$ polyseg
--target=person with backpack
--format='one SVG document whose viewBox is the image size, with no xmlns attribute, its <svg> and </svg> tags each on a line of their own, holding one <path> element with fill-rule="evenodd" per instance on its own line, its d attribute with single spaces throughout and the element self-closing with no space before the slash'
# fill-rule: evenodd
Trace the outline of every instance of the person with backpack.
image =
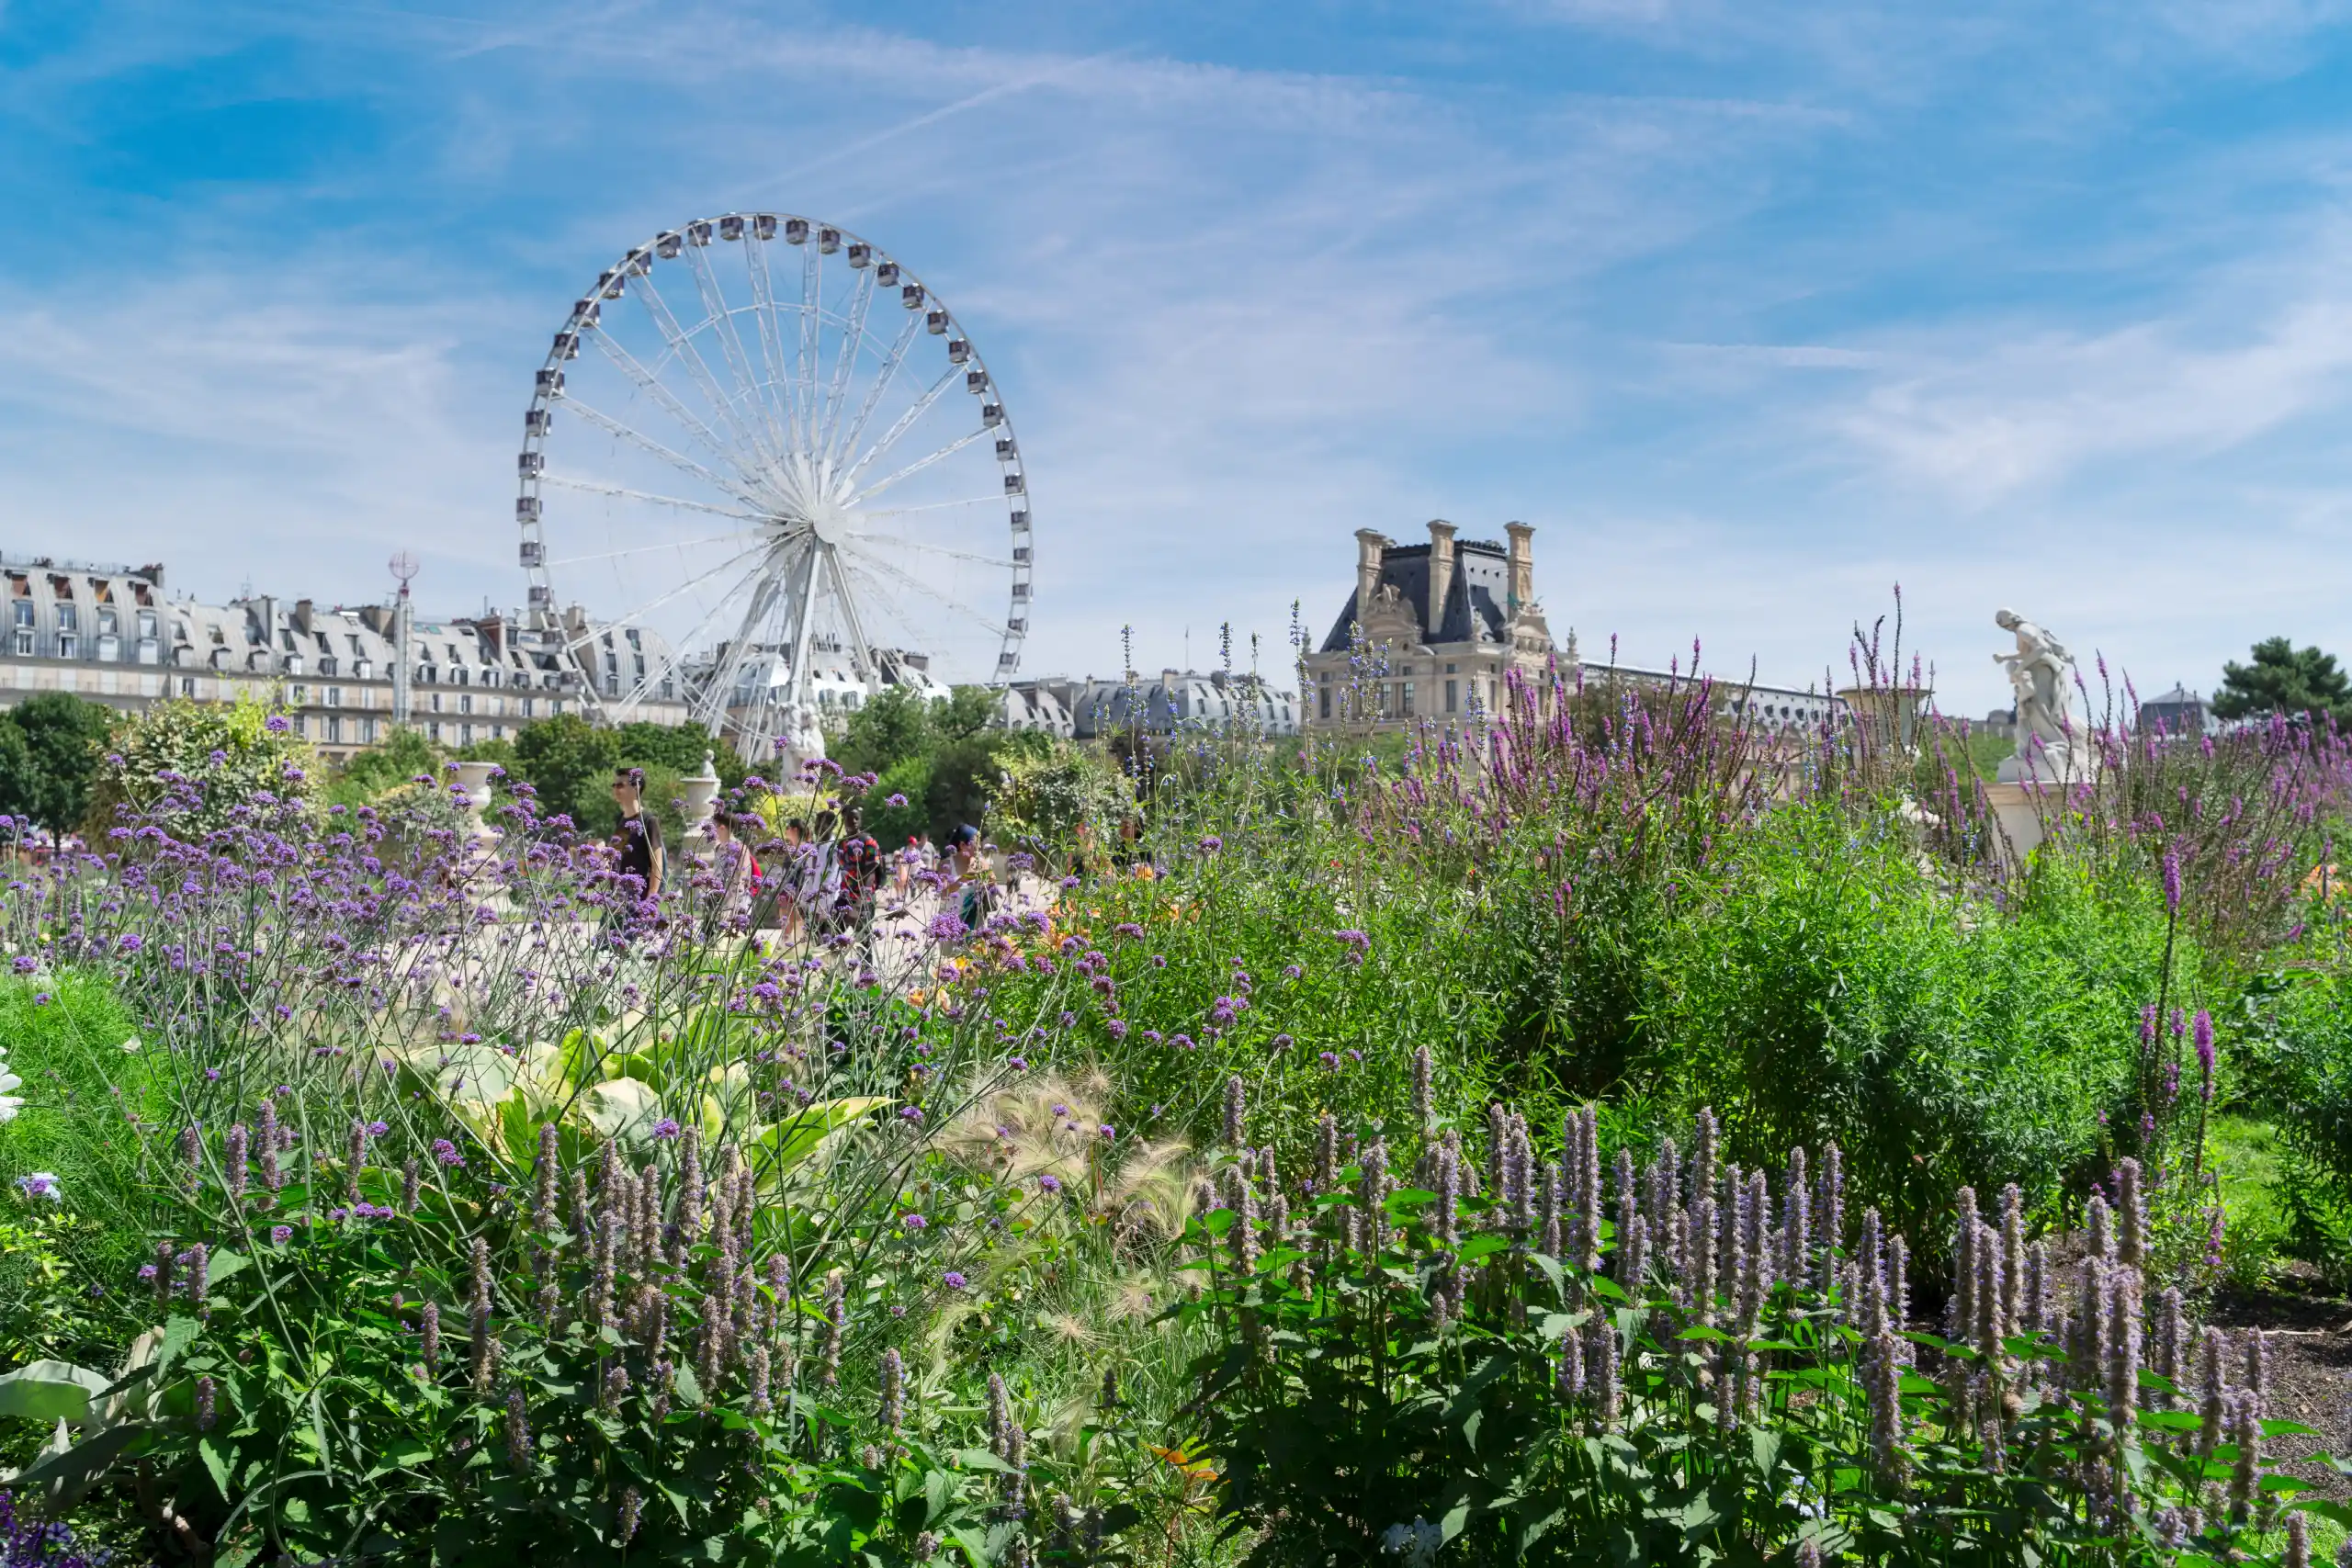
<svg viewBox="0 0 2352 1568">
<path fill-rule="evenodd" d="M 847 802 L 840 809 L 842 830 L 834 852 L 840 874 L 840 889 L 834 913 L 845 929 L 854 929 L 867 922 L 879 881 L 881 851 L 877 840 L 862 830 L 862 812 L 855 802 Z"/>
</svg>

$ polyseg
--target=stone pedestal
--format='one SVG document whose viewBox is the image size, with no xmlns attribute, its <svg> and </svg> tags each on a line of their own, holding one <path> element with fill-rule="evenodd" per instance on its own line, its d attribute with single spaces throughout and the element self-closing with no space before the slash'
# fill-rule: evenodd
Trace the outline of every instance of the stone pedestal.
<svg viewBox="0 0 2352 1568">
<path fill-rule="evenodd" d="M 2013 856 L 2019 866 L 2043 840 L 2041 812 L 2036 807 L 2045 788 L 2056 789 L 2029 782 L 2003 781 L 1984 785 L 1985 796 L 2007 841 L 2006 854 Z"/>
<path fill-rule="evenodd" d="M 707 750 L 699 773 L 681 779 L 683 799 L 682 811 L 688 838 L 709 836 L 713 804 L 719 787 L 719 781 L 716 774 L 714 754 Z"/>
<path fill-rule="evenodd" d="M 496 839 L 497 829 L 485 821 L 484 812 L 491 799 L 490 778 L 498 770 L 495 763 L 479 761 L 463 761 L 455 765 L 456 788 L 464 795 L 464 811 L 471 836 L 477 839 Z"/>
<path fill-rule="evenodd" d="M 1933 692 L 1922 685 L 1871 685 L 1843 688 L 1837 694 L 1879 748 L 1908 754 L 1917 749 L 1924 706 Z"/>
</svg>

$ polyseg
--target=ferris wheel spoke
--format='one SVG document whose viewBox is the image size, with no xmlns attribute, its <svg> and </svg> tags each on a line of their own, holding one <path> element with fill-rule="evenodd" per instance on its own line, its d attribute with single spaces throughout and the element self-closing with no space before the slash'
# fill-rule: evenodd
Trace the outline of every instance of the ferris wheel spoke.
<svg viewBox="0 0 2352 1568">
<path fill-rule="evenodd" d="M 846 401 L 849 384 L 865 335 L 865 325 L 874 293 L 873 268 L 859 268 L 846 315 L 842 321 L 831 386 L 824 402 L 824 427 L 809 444 L 814 454 L 829 454 L 840 425 L 842 410 Z"/>
<path fill-rule="evenodd" d="M 759 536 L 747 533 L 738 533 L 683 540 L 668 540 L 611 551 L 551 559 L 545 563 L 550 568 L 588 564 L 676 549 L 685 549 L 718 544 L 728 544 Z"/>
<path fill-rule="evenodd" d="M 880 493 L 900 480 L 924 469 L 984 438 L 990 433 L 984 427 L 969 434 L 920 459 L 904 467 L 859 492 L 859 497 L 870 497 Z"/>
<path fill-rule="evenodd" d="M 975 505 L 990 504 L 1001 506 L 1006 499 L 1001 491 L 994 493 L 896 508 L 860 509 L 860 516 L 868 519 L 900 516 Z"/>
<path fill-rule="evenodd" d="M 881 556 L 859 548 L 853 543 L 845 542 L 842 547 L 847 552 L 854 566 L 861 570 L 870 568 L 935 602 L 1000 638 L 1009 634 L 1009 628 L 999 623 L 990 621 L 979 612 L 941 590 L 905 571 Z"/>
<path fill-rule="evenodd" d="M 729 446 L 648 369 L 599 326 L 588 333 L 598 348 L 651 400 L 696 437 L 716 458 L 732 464 L 733 453 Z"/>
<path fill-rule="evenodd" d="M 952 366 L 896 421 L 887 433 L 845 472 L 842 482 L 844 487 L 854 485 L 858 475 L 868 466 L 894 446 L 899 439 L 933 405 L 948 388 L 962 379 L 959 367 Z"/>
<path fill-rule="evenodd" d="M 763 359 L 768 372 L 767 387 L 773 400 L 782 404 L 775 412 L 782 418 L 786 432 L 792 428 L 793 413 L 777 307 L 768 264 L 767 243 L 748 232 L 742 242 L 754 304 Z"/>
<path fill-rule="evenodd" d="M 909 312 L 896 341 L 888 352 L 852 425 L 837 449 L 842 457 L 855 449 L 876 409 L 890 386 L 910 345 L 922 323 L 922 313 L 918 310 Z M 829 440 L 825 449 L 830 453 L 836 450 Z"/>
<path fill-rule="evenodd" d="M 837 551 L 828 547 L 825 553 L 824 563 L 832 580 L 839 607 L 855 649 L 860 677 L 870 685 L 877 679 L 878 671 L 863 627 L 863 618 Z"/>
<path fill-rule="evenodd" d="M 565 405 L 577 415 L 708 484 L 715 490 L 733 497 L 750 508 L 763 509 L 764 501 L 736 479 L 727 478 L 575 398 L 567 396 Z"/>
<path fill-rule="evenodd" d="M 754 434 L 742 428 L 735 408 L 687 333 L 681 326 L 649 273 L 640 278 L 633 290 L 666 342 L 671 355 L 696 384 L 710 405 L 715 418 L 728 429 L 737 443 L 747 451 L 766 456 Z"/>
<path fill-rule="evenodd" d="M 714 664 L 711 681 L 705 694 L 704 719 L 707 728 L 721 725 L 731 704 L 734 685 L 745 662 L 756 649 L 755 634 L 773 613 L 780 592 L 780 581 L 790 576 L 789 566 L 783 572 L 773 569 L 782 563 L 801 561 L 808 554 L 806 547 L 787 556 L 781 546 L 772 552 L 754 580 L 757 587 L 734 636 L 725 646 L 725 660 Z"/>
<path fill-rule="evenodd" d="M 764 514 L 742 512 L 705 502 L 645 491 L 599 481 L 577 479 L 544 469 L 539 477 L 542 483 L 577 491 L 632 500 L 756 524 L 767 524 L 771 519 Z"/>
<path fill-rule="evenodd" d="M 861 543 L 880 543 L 934 556 L 1010 570 L 1018 563 L 1008 558 L 997 558 L 972 552 L 953 549 L 902 536 L 867 532 L 853 536 Z"/>
<path fill-rule="evenodd" d="M 776 547 L 772 542 L 763 542 L 718 563 L 675 586 L 632 611 L 582 631 L 565 642 L 565 652 L 573 654 L 594 642 L 601 632 L 643 624 L 647 616 L 733 570 L 743 562 Z"/>
<path fill-rule="evenodd" d="M 798 351 L 795 382 L 801 423 L 795 432 L 796 441 L 804 448 L 812 446 L 815 428 L 814 389 L 822 304 L 821 246 L 814 242 L 803 244 L 803 289 Z"/>
<path fill-rule="evenodd" d="M 763 428 L 768 440 L 760 448 L 770 460 L 779 459 L 787 445 L 775 428 L 736 328 L 733 308 L 729 305 L 708 257 L 708 246 L 689 246 L 685 249 L 690 270 L 725 364 L 737 381 L 739 405 L 745 409 L 746 416 Z"/>
</svg>

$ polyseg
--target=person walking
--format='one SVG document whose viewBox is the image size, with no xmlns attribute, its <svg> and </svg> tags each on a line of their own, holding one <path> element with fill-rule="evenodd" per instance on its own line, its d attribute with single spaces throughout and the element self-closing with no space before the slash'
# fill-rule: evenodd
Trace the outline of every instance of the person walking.
<svg viewBox="0 0 2352 1568">
<path fill-rule="evenodd" d="M 641 768 L 616 768 L 612 784 L 613 798 L 620 817 L 619 829 L 612 842 L 627 914 L 625 924 L 633 928 L 658 917 L 658 906 L 666 857 L 659 821 L 643 811 L 642 797 L 644 776 Z"/>
</svg>

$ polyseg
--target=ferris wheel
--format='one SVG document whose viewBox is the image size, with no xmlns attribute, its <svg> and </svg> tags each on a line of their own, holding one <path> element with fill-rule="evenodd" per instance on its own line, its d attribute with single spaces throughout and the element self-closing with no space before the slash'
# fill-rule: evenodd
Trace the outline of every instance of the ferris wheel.
<svg viewBox="0 0 2352 1568">
<path fill-rule="evenodd" d="M 1008 679 L 1017 669 L 1031 604 L 1033 546 L 1026 474 L 1002 396 L 954 312 L 901 263 L 847 230 L 797 216 L 753 212 L 699 220 L 654 235 L 601 273 L 554 335 L 526 417 L 516 509 L 533 623 L 582 675 L 587 701 L 614 721 L 678 707 L 752 758 L 806 742 L 823 709 L 849 706 L 886 683 L 939 684 Z"/>
</svg>

